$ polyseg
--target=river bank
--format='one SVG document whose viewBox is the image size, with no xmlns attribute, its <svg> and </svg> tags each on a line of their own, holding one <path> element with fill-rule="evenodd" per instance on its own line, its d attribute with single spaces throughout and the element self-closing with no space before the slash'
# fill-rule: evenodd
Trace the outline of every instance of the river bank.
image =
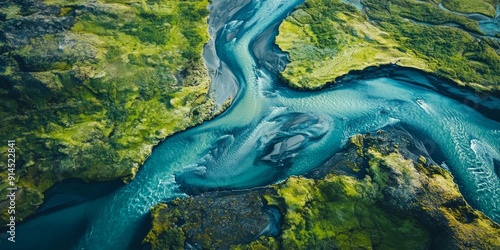
<svg viewBox="0 0 500 250">
<path fill-rule="evenodd" d="M 209 94 L 210 77 L 202 59 L 203 44 L 208 41 L 208 1 L 193 1 L 189 3 L 174 1 L 167 5 L 155 3 L 143 4 L 139 1 L 110 1 L 102 2 L 72 1 L 36 1 L 27 2 L 5 1 L 0 4 L 0 46 L 1 118 L 1 131 L 0 136 L 1 140 L 15 139 L 18 143 L 17 176 L 15 183 L 19 189 L 16 220 L 20 222 L 34 211 L 44 200 L 43 192 L 64 179 L 78 178 L 89 182 L 122 179 L 126 182 L 131 181 L 154 147 L 168 136 L 212 118 L 220 108 L 215 107 L 213 97 Z M 0 211 L 6 207 L 5 193 L 7 185 L 6 166 L 2 163 L 1 168 Z M 7 220 L 6 213 L 0 215 L 2 224 Z"/>
<path fill-rule="evenodd" d="M 482 213 L 472 208 L 466 203 L 450 173 L 434 163 L 427 153 L 407 131 L 389 127 L 384 131 L 351 137 L 346 145 L 322 166 L 301 177 L 291 177 L 281 183 L 258 189 L 235 192 L 210 192 L 184 199 L 178 199 L 166 204 L 161 204 L 152 209 L 153 227 L 144 242 L 154 249 L 214 248 L 221 249 L 264 249 L 319 248 L 323 246 L 343 248 L 385 248 L 426 249 L 471 248 L 492 249 L 500 247 L 499 242 L 500 225 L 492 221 Z M 274 216 L 266 211 L 273 207 L 280 215 Z"/>
<path fill-rule="evenodd" d="M 280 27 L 277 43 L 282 50 L 289 53 L 290 62 L 280 76 L 293 87 L 307 89 L 320 88 L 353 70 L 361 70 L 369 67 L 393 64 L 422 70 L 453 81 L 455 85 L 469 87 L 479 93 L 498 95 L 500 88 L 500 57 L 498 47 L 500 43 L 497 37 L 485 35 L 478 21 L 466 15 L 461 15 L 441 8 L 433 1 L 391 1 L 391 4 L 384 5 L 376 1 L 362 1 L 361 11 L 353 5 L 345 3 L 339 0 L 328 3 L 310 0 L 296 9 Z M 490 3 L 481 2 L 494 10 Z M 450 22 L 458 25 L 447 26 Z"/>
<path fill-rule="evenodd" d="M 447 78 L 410 67 L 405 67 L 391 64 L 389 65 L 371 66 L 361 70 L 354 70 L 345 75 L 338 77 L 335 82 L 326 83 L 324 87 L 334 87 L 335 84 L 339 84 L 343 82 L 364 79 L 368 75 L 371 77 L 389 77 L 395 79 L 400 79 L 410 83 L 430 89 L 445 96 L 452 98 L 476 110 L 491 119 L 496 121 L 500 121 L 500 97 L 495 93 L 491 93 L 487 92 L 483 93 L 473 91 L 470 87 L 462 86 L 457 86 L 455 82 Z"/>
</svg>

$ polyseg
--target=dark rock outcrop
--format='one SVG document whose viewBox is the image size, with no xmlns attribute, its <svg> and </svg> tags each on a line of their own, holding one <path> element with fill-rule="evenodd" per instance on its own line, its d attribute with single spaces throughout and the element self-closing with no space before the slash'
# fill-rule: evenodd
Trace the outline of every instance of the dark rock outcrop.
<svg viewBox="0 0 500 250">
<path fill-rule="evenodd" d="M 184 248 L 205 249 L 211 248 L 216 249 L 227 249 L 233 245 L 250 243 L 263 235 L 269 235 L 273 233 L 268 228 L 273 227 L 276 222 L 269 211 L 263 196 L 268 195 L 277 195 L 274 189 L 269 188 L 235 193 L 229 192 L 214 192 L 184 199 L 176 199 L 167 205 L 163 204 L 152 209 L 153 227 L 144 241 L 154 249 L 180 249 Z"/>
</svg>

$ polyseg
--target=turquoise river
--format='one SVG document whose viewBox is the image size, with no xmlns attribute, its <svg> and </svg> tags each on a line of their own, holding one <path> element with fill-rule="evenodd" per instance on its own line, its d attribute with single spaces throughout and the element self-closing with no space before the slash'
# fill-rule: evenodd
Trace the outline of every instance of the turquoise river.
<svg viewBox="0 0 500 250">
<path fill-rule="evenodd" d="M 450 98 L 436 90 L 439 80 L 418 71 L 395 67 L 385 67 L 383 75 L 374 69 L 352 74 L 334 86 L 318 91 L 295 91 L 278 81 L 274 68 L 284 67 L 280 62 L 280 53 L 273 44 L 277 26 L 302 0 L 240 0 L 240 5 L 227 12 L 217 21 L 222 22 L 212 27 L 212 55 L 204 55 L 213 67 L 215 87 L 224 89 L 224 81 L 236 83 L 237 88 L 225 86 L 226 90 L 213 90 L 216 95 L 228 97 L 233 90 L 234 98 L 232 104 L 223 114 L 210 121 L 168 138 L 155 148 L 132 182 L 125 185 L 96 183 L 85 184 L 75 181 L 63 182 L 48 192 L 46 201 L 35 215 L 17 227 L 15 249 L 138 249 L 147 230 L 149 219 L 149 209 L 156 204 L 189 194 L 213 190 L 250 188 L 278 182 L 290 176 L 303 174 L 320 165 L 341 148 L 350 136 L 393 126 L 400 126 L 411 132 L 422 144 L 437 163 L 451 171 L 468 202 L 494 220 L 500 223 L 500 125 L 498 117 L 488 118 L 471 105 L 466 105 L 457 98 Z M 216 0 L 211 5 L 211 13 L 220 13 L 232 1 Z M 277 62 L 273 62 L 270 55 L 275 55 Z M 216 23 L 215 17 L 211 14 L 211 21 Z"/>
</svg>

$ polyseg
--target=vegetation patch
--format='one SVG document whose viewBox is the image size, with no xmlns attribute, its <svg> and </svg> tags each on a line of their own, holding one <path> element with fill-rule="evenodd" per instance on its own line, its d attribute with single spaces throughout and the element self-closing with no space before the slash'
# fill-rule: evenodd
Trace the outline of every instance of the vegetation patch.
<svg viewBox="0 0 500 250">
<path fill-rule="evenodd" d="M 190 247 L 209 249 L 464 249 L 468 248 L 487 249 L 496 249 L 500 247 L 500 226 L 478 211 L 470 207 L 463 198 L 450 173 L 436 165 L 413 145 L 412 137 L 406 133 L 377 131 L 377 134 L 357 135 L 351 138 L 342 151 L 308 177 L 293 176 L 281 183 L 258 189 L 235 192 L 215 192 L 173 201 L 167 204 L 160 204 L 152 210 L 153 226 L 145 241 L 156 249 L 167 249 L 172 245 L 175 250 Z M 263 206 L 273 206 L 282 213 L 281 235 L 254 235 L 255 223 L 264 217 Z M 346 171 L 352 162 L 358 162 L 359 171 Z M 162 234 L 169 239 L 164 241 Z"/>
<path fill-rule="evenodd" d="M 26 194 L 35 192 L 37 197 L 43 197 L 42 193 L 56 182 L 69 178 L 79 178 L 89 181 L 102 181 L 120 178 L 130 180 L 156 144 L 167 136 L 213 117 L 213 101 L 207 96 L 210 80 L 201 57 L 204 43 L 209 40 L 207 28 L 208 0 L 181 1 L 151 0 L 147 1 L 129 0 L 103 0 L 95 2 L 51 0 L 30 2 L 29 7 L 18 1 L 10 1 L 0 4 L 0 28 L 4 35 L 0 37 L 0 45 L 4 48 L 0 53 L 1 140 L 15 139 L 18 147 L 17 184 L 24 192 L 19 194 L 21 202 Z M 23 216 L 15 217 L 20 220 L 35 209 L 39 202 L 31 202 L 32 206 L 26 206 L 17 210 Z M 7 182 L 5 165 L 0 165 L 0 182 L 3 186 Z"/>
<path fill-rule="evenodd" d="M 353 70 L 361 70 L 371 66 L 393 64 L 420 69 L 452 80 L 459 84 L 468 86 L 478 91 L 500 91 L 500 57 L 495 38 L 485 37 L 478 25 L 477 21 L 439 7 L 439 3 L 431 1 L 404 1 L 400 0 L 382 1 L 363 0 L 364 12 L 362 13 L 353 6 L 342 1 L 306 0 L 304 4 L 298 7 L 280 26 L 276 42 L 282 50 L 289 53 L 290 62 L 281 74 L 281 78 L 293 87 L 309 89 L 319 88 L 341 76 Z M 488 3 L 482 1 L 479 5 Z"/>
<path fill-rule="evenodd" d="M 441 1 L 436 2 L 442 2 L 443 6 L 444 6 L 448 9 L 458 12 L 465 13 L 479 13 L 491 17 L 495 17 L 495 5 L 499 4 L 498 1 L 494 0 L 472 1 L 470 0 L 445 0 Z"/>
</svg>

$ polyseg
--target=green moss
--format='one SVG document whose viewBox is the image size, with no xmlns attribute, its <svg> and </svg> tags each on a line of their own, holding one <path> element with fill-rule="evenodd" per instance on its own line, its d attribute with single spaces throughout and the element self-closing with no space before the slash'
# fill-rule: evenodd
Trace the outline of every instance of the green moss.
<svg viewBox="0 0 500 250">
<path fill-rule="evenodd" d="M 491 17 L 495 17 L 495 6 L 490 3 L 487 1 L 482 1 L 460 0 L 444 0 L 442 2 L 445 7 L 451 10 L 463 13 L 478 13 L 486 15 Z"/>
<path fill-rule="evenodd" d="M 417 24 L 448 25 L 451 23 L 458 25 L 465 30 L 479 34 L 482 34 L 479 28 L 478 22 L 461 15 L 457 15 L 437 7 L 436 4 L 430 1 L 425 2 L 407 1 L 391 1 L 391 4 L 386 5 L 378 4 L 373 1 L 368 0 L 363 4 L 367 4 L 370 8 L 375 8 L 375 10 L 368 12 L 369 16 L 379 21 L 387 20 L 388 11 L 392 16 L 392 18 L 399 16 Z M 400 19 L 397 21 L 404 21 Z"/>
<path fill-rule="evenodd" d="M 280 196 L 284 198 L 288 208 L 286 212 L 284 229 L 282 237 L 284 249 L 323 249 L 327 247 L 346 249 L 371 249 L 375 247 L 385 249 L 401 247 L 408 249 L 424 249 L 429 239 L 427 233 L 412 219 L 402 218 L 391 214 L 385 211 L 377 205 L 378 195 L 378 188 L 371 183 L 370 179 L 358 180 L 352 177 L 331 175 L 311 186 L 311 180 L 294 176 L 276 187 Z"/>
<path fill-rule="evenodd" d="M 356 151 L 361 157 L 363 154 L 363 150 L 364 146 L 363 137 L 362 135 L 356 135 L 350 138 L 349 139 L 349 143 L 350 143 L 356 147 Z"/>
<path fill-rule="evenodd" d="M 174 213 L 179 213 L 179 210 L 174 210 L 172 214 L 167 216 L 162 216 L 161 213 L 164 209 L 168 209 L 166 205 L 160 205 L 152 208 L 151 213 L 153 220 L 153 227 L 144 239 L 144 243 L 150 244 L 153 249 L 169 249 L 171 250 L 184 249 L 184 242 L 186 238 L 182 229 L 175 226 L 177 220 Z"/>
<path fill-rule="evenodd" d="M 247 244 L 232 246 L 229 248 L 232 250 L 271 250 L 280 249 L 279 244 L 275 238 L 271 237 L 260 236 L 257 240 L 251 242 L 251 243 Z"/>
<path fill-rule="evenodd" d="M 15 5 L 10 5 L 12 6 L 7 6 L 3 8 L 0 8 L 0 18 L 2 15 L 4 19 L 12 19 L 18 17 L 21 13 L 21 9 L 20 7 Z"/>
<path fill-rule="evenodd" d="M 299 8 L 280 27 L 276 41 L 280 48 L 289 53 L 291 62 L 281 74 L 281 78 L 292 86 L 299 88 L 318 88 L 353 70 L 361 70 L 371 66 L 394 64 L 421 69 L 453 80 L 459 84 L 469 86 L 479 91 L 498 91 L 500 87 L 500 56 L 495 52 L 496 46 L 475 37 L 483 35 L 476 21 L 440 8 L 434 2 L 392 0 L 383 2 L 368 0 L 363 0 L 367 17 L 350 5 L 338 0 L 333 1 L 307 0 Z M 459 27 L 448 26 L 451 22 Z"/>
<path fill-rule="evenodd" d="M 167 136 L 192 126 L 212 117 L 213 101 L 207 96 L 210 80 L 201 58 L 203 45 L 208 39 L 206 19 L 208 15 L 208 0 L 184 1 L 109 1 L 92 3 L 92 7 L 82 8 L 88 1 L 56 1 L 44 1 L 60 15 L 71 15 L 76 18 L 70 27 L 59 30 L 49 30 L 36 29 L 36 34 L 20 34 L 16 37 L 29 36 L 34 38 L 8 44 L 9 48 L 0 56 L 0 112 L 2 116 L 0 138 L 4 140 L 15 139 L 19 146 L 19 156 L 18 169 L 20 186 L 41 193 L 58 181 L 68 178 L 79 178 L 89 181 L 100 181 L 122 178 L 126 181 L 130 180 L 156 144 Z M 22 6 L 12 2 L 9 13 Z M 31 17 L 27 13 L 19 22 L 29 21 Z M 47 16 L 47 22 L 51 21 L 56 16 Z M 19 18 L 9 14 L 9 18 Z"/>
<path fill-rule="evenodd" d="M 264 212 L 265 203 L 261 196 L 276 196 L 273 189 L 268 188 L 246 192 L 240 192 L 233 194 L 225 192 L 204 194 L 206 195 L 174 200 L 167 205 L 160 205 L 151 210 L 153 221 L 153 226 L 144 243 L 149 243 L 155 249 L 164 249 L 170 246 L 167 241 L 159 242 L 159 235 L 168 235 L 169 240 L 174 241 L 173 237 L 177 237 L 177 242 L 182 243 L 181 246 L 190 245 L 197 248 L 208 249 L 227 249 L 231 248 L 246 249 L 250 246 L 244 244 L 257 238 L 269 222 L 269 215 Z M 263 236 L 258 241 L 250 244 L 254 247 L 260 249 L 275 246 L 277 242 L 272 238 Z"/>
<path fill-rule="evenodd" d="M 343 3 L 339 0 L 333 1 L 311 1 L 299 6 L 296 12 L 305 13 L 315 17 L 311 22 L 307 22 L 308 19 L 291 17 L 287 18 L 280 27 L 276 41 L 280 48 L 289 53 L 291 61 L 282 73 L 281 78 L 293 86 L 299 88 L 319 88 L 352 70 L 360 70 L 369 66 L 401 62 L 410 62 L 425 70 L 424 62 L 415 57 L 411 52 L 405 53 L 400 50 L 396 41 L 391 38 L 371 23 L 366 22 L 365 18 L 353 6 Z"/>
<path fill-rule="evenodd" d="M 43 199 L 43 195 L 38 192 L 38 190 L 29 188 L 24 188 L 16 190 L 16 197 L 15 212 L 16 222 L 22 221 L 28 216 L 35 211 L 38 206 L 42 204 Z M 4 211 L 6 212 L 1 214 L 1 219 L 5 221 L 9 221 L 9 215 L 5 209 Z"/>
<path fill-rule="evenodd" d="M 175 200 L 152 210 L 153 228 L 148 237 L 154 241 L 163 232 L 173 231 L 167 235 L 205 249 L 218 249 L 225 248 L 220 239 L 231 242 L 229 249 L 465 249 L 469 248 L 486 249 L 498 249 L 500 240 L 500 226 L 469 206 L 462 197 L 450 173 L 436 165 L 426 163 L 421 155 L 416 162 L 406 156 L 418 153 L 408 151 L 411 144 L 410 137 L 395 133 L 392 137 L 382 130 L 372 135 L 355 135 L 345 147 L 345 154 L 335 154 L 332 166 L 324 166 L 332 170 L 342 168 L 347 159 L 367 163 L 362 165 L 364 175 L 358 174 L 354 176 L 342 174 L 329 173 L 315 179 L 293 176 L 282 183 L 261 189 L 248 190 L 236 193 L 207 193 L 201 196 Z M 263 204 L 277 206 L 283 215 L 282 234 L 276 238 L 263 236 L 248 243 L 240 243 L 248 241 L 249 221 L 257 221 L 262 215 Z M 234 214 L 245 214 L 246 222 Z M 185 236 L 178 234 L 174 232 L 184 232 Z M 359 155 L 358 149 L 365 153 Z"/>
<path fill-rule="evenodd" d="M 410 159 L 404 157 L 397 148 L 406 152 L 407 144 L 400 147 L 383 147 L 388 140 L 386 132 L 379 132 L 375 137 L 359 135 L 350 138 L 351 145 L 347 144 L 346 149 L 357 157 L 362 157 L 369 163 L 365 165 L 367 174 L 362 180 L 351 176 L 330 174 L 319 180 L 313 180 L 300 177 L 292 177 L 283 183 L 274 186 L 280 198 L 265 198 L 269 200 L 283 199 L 286 204 L 285 220 L 280 245 L 285 249 L 322 249 L 329 248 L 352 249 L 392 249 L 467 248 L 466 244 L 482 249 L 494 249 L 498 247 L 498 234 L 500 226 L 466 204 L 450 173 L 436 165 L 427 165 L 425 158 L 421 156 L 416 164 Z M 367 153 L 363 155 L 356 153 L 360 149 Z"/>
</svg>

